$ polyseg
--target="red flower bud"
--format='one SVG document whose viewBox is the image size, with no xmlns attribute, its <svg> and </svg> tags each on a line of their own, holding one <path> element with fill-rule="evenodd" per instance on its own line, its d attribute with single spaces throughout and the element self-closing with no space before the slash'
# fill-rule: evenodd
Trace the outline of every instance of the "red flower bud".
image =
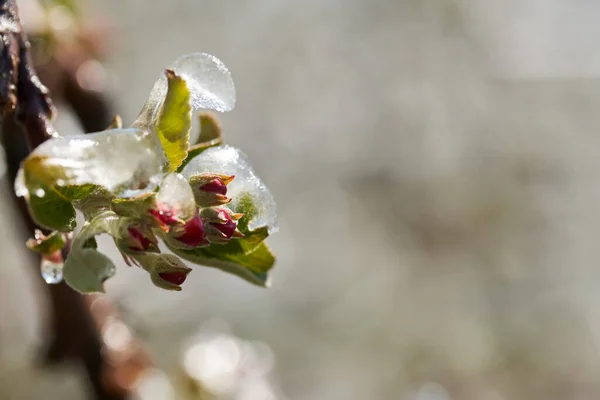
<svg viewBox="0 0 600 400">
<path fill-rule="evenodd" d="M 142 264 L 143 268 L 150 272 L 152 282 L 159 287 L 169 290 L 181 291 L 180 285 L 186 280 L 187 276 L 191 271 L 191 268 L 187 267 L 177 256 L 170 254 L 164 254 L 144 253 L 144 255 L 138 257 L 138 261 Z"/>
<path fill-rule="evenodd" d="M 159 204 L 158 208 L 149 210 L 149 213 L 155 217 L 155 218 L 164 230 L 168 230 L 168 227 L 175 224 L 180 221 L 175 215 L 173 211 Z"/>
<path fill-rule="evenodd" d="M 144 251 L 148 249 L 151 243 L 151 240 L 143 235 L 143 233 L 137 228 L 131 226 L 127 228 L 131 241 L 130 239 L 131 244 L 127 247 L 131 250 L 138 251 Z"/>
<path fill-rule="evenodd" d="M 224 234 L 227 239 L 231 238 L 237 228 L 237 223 L 230 218 L 228 214 L 227 216 L 227 220 L 228 219 L 225 223 L 211 223 L 211 225 L 220 231 Z"/>
<path fill-rule="evenodd" d="M 227 187 L 223 182 L 222 180 L 218 179 L 214 179 L 211 181 L 199 187 L 201 188 L 199 189 L 209 192 L 225 195 L 227 194 Z"/>
<path fill-rule="evenodd" d="M 123 253 L 157 252 L 159 252 L 158 247 L 158 241 L 150 228 L 140 221 L 135 221 L 122 227 L 118 238 L 115 239 L 118 247 Z"/>
<path fill-rule="evenodd" d="M 205 223 L 205 226 L 208 225 L 206 230 L 208 241 L 216 243 L 226 243 L 233 237 L 237 238 L 245 236 L 237 229 L 237 220 L 241 218 L 243 215 L 234 213 L 226 207 L 210 207 L 202 210 L 202 217 Z"/>
<path fill-rule="evenodd" d="M 205 231 L 203 221 L 197 213 L 194 217 L 187 222 L 180 228 L 175 228 L 173 238 L 182 243 L 186 245 L 194 248 L 199 246 L 202 244 L 207 244 Z"/>
<path fill-rule="evenodd" d="M 229 176 L 227 175 L 208 173 L 201 173 L 201 174 L 193 176 L 188 180 L 192 188 L 197 206 L 204 207 L 219 205 L 228 203 L 231 199 L 227 198 L 227 185 L 234 179 L 233 175 Z"/>
<path fill-rule="evenodd" d="M 162 272 L 164 273 L 159 273 L 158 276 L 162 279 L 172 284 L 177 285 L 181 285 L 185 281 L 187 277 L 187 273 L 183 272 Z"/>
</svg>

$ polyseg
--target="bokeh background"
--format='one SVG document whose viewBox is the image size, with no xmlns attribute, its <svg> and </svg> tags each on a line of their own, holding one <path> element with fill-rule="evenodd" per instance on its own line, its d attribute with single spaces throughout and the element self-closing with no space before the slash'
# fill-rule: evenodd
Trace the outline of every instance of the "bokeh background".
<svg viewBox="0 0 600 400">
<path fill-rule="evenodd" d="M 265 291 L 217 270 L 196 268 L 178 294 L 155 289 L 143 271 L 125 267 L 107 239 L 100 242 L 121 268 L 106 286 L 130 327 L 144 341 L 162 370 L 173 375 L 181 363 L 182 344 L 206 322 L 228 325 L 234 335 L 269 348 L 274 360 L 269 379 L 273 390 L 243 398 L 253 400 L 289 399 L 528 400 L 594 399 L 600 397 L 600 273 L 598 246 L 600 230 L 600 48 L 598 44 L 600 4 L 582 0 L 409 0 L 203 1 L 90 0 L 85 3 L 88 15 L 100 16 L 111 24 L 110 55 L 102 75 L 116 108 L 126 123 L 132 123 L 161 69 L 182 54 L 201 51 L 217 55 L 230 68 L 239 97 L 235 111 L 220 116 L 227 142 L 245 150 L 278 202 L 281 229 L 268 241 L 280 260 L 273 273 L 273 287 Z M 81 374 L 76 368 L 40 369 L 33 365 L 43 338 L 45 303 L 38 278 L 23 266 L 26 249 L 12 228 L 18 223 L 7 192 L 0 199 L 0 399 L 85 399 Z M 66 134 L 80 131 L 68 110 L 59 106 L 58 129 Z"/>
</svg>

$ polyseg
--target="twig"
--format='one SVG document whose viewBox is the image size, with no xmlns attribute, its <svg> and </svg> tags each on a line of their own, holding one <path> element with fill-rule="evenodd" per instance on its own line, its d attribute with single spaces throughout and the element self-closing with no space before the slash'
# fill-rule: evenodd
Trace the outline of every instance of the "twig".
<svg viewBox="0 0 600 400">
<path fill-rule="evenodd" d="M 115 349 L 108 346 L 103 336 L 111 324 L 121 323 L 113 306 L 105 296 L 82 296 L 64 284 L 44 285 L 48 293 L 52 311 L 50 343 L 46 353 L 46 361 L 51 363 L 69 360 L 76 360 L 82 362 L 96 399 L 103 400 L 126 399 L 139 373 L 150 365 L 149 357 L 137 340 L 131 339 L 124 348 Z M 57 134 L 50 123 L 54 110 L 48 91 L 38 78 L 33 67 L 28 42 L 21 26 L 15 0 L 0 0 L 0 110 L 2 114 L 3 143 L 7 152 L 8 174 L 12 184 L 21 161 L 29 153 L 27 152 Z M 62 90 L 65 99 L 73 108 L 87 131 L 102 130 L 110 120 L 107 104 L 99 93 L 86 90 L 77 85 L 73 69 L 63 68 L 58 71 L 64 83 Z M 32 233 L 36 226 L 29 215 L 24 200 L 15 198 L 28 231 Z M 39 275 L 39 258 L 37 264 L 33 263 Z M 17 121 L 23 126 L 24 130 L 17 125 Z"/>
<path fill-rule="evenodd" d="M 25 126 L 30 148 L 34 148 L 56 134 L 50 122 L 54 109 L 47 89 L 39 80 L 33 67 L 29 50 L 30 45 L 25 36 L 20 21 L 15 0 L 0 0 L 0 103 L 3 113 L 16 111 L 17 120 Z"/>
</svg>

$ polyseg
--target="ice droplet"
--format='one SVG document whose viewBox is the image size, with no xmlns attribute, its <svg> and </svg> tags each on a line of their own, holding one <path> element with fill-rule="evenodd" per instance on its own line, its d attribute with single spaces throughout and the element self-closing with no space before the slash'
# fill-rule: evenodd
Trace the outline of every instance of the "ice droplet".
<svg viewBox="0 0 600 400">
<path fill-rule="evenodd" d="M 47 259 L 42 259 L 41 264 L 41 274 L 43 278 L 47 284 L 56 284 L 60 283 L 63 279 L 63 263 L 56 263 Z"/>
<path fill-rule="evenodd" d="M 160 189 L 157 195 L 157 203 L 165 205 L 177 215 L 181 219 L 187 220 L 195 214 L 196 208 L 193 192 L 188 182 L 181 174 L 176 173 L 172 173 L 167 175 L 160 185 Z"/>
<path fill-rule="evenodd" d="M 20 168 L 17 173 L 15 180 L 14 186 L 14 190 L 17 197 L 23 197 L 27 196 L 29 192 L 25 184 L 24 179 L 24 173 L 23 169 Z"/>
<path fill-rule="evenodd" d="M 183 176 L 188 179 L 193 176 L 205 172 L 209 172 L 228 175 L 235 175 L 234 179 L 227 187 L 227 196 L 233 199 L 228 205 L 233 211 L 237 210 L 241 196 L 245 193 L 249 195 L 257 209 L 256 216 L 248 223 L 251 230 L 264 226 L 269 227 L 269 234 L 277 231 L 276 205 L 271 193 L 262 181 L 255 173 L 244 153 L 233 147 L 226 145 L 207 149 L 188 163 L 182 172 Z"/>
<path fill-rule="evenodd" d="M 169 67 L 185 79 L 191 93 L 193 110 L 204 109 L 211 109 L 222 112 L 230 111 L 234 108 L 236 97 L 234 82 L 229 71 L 222 61 L 216 57 L 205 53 L 194 53 L 183 56 L 178 59 Z"/>
<path fill-rule="evenodd" d="M 184 78 L 191 95 L 191 105 L 194 111 L 201 109 L 210 109 L 226 113 L 234 108 L 236 100 L 236 95 L 234 83 L 230 73 L 224 63 L 214 56 L 204 53 L 192 53 L 181 57 L 170 64 L 167 68 L 171 69 L 178 75 Z M 166 76 L 162 73 L 151 90 L 149 98 L 133 126 L 148 126 L 157 115 L 166 95 L 168 85 Z"/>
<path fill-rule="evenodd" d="M 105 131 L 83 135 L 77 135 L 52 139 L 45 142 L 35 149 L 33 154 L 47 157 L 44 161 L 45 166 L 52 167 L 61 167 L 64 176 L 57 180 L 56 184 L 69 185 L 94 184 L 99 185 L 118 195 L 125 196 L 134 196 L 154 189 L 160 180 L 163 165 L 162 152 L 157 146 L 156 142 L 150 134 L 138 129 L 113 129 Z M 27 189 L 23 180 L 24 174 L 19 172 L 15 188 L 18 194 L 26 193 Z M 34 193 L 38 196 L 39 188 Z"/>
<path fill-rule="evenodd" d="M 40 197 L 38 198 L 43 198 L 45 196 L 45 192 L 44 189 L 40 188 L 39 188 L 35 190 L 35 196 Z"/>
</svg>

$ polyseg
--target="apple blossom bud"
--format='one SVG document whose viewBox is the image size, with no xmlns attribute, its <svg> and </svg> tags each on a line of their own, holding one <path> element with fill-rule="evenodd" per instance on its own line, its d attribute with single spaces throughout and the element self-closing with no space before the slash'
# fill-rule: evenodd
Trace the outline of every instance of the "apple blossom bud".
<svg viewBox="0 0 600 400">
<path fill-rule="evenodd" d="M 201 209 L 201 216 L 205 225 L 207 239 L 212 243 L 227 243 L 232 238 L 239 238 L 244 236 L 237 228 L 237 221 L 244 215 L 234 213 L 226 207 L 223 206 L 219 207 L 212 207 Z"/>
<path fill-rule="evenodd" d="M 195 200 L 198 206 L 202 207 L 206 207 L 224 204 L 228 203 L 231 199 L 226 196 L 227 192 L 227 185 L 234 179 L 233 175 L 229 176 L 227 175 L 208 173 L 203 173 L 198 175 L 192 176 L 189 180 L 190 185 L 194 194 Z"/>
</svg>

